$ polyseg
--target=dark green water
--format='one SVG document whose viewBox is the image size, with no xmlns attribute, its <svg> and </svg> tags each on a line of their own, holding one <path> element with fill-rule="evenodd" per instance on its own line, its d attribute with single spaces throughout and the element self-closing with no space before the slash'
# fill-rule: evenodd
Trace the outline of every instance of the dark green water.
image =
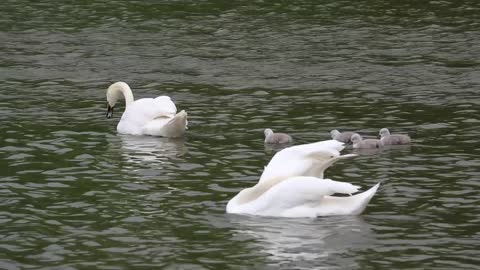
<svg viewBox="0 0 480 270">
<path fill-rule="evenodd" d="M 474 1 L 128 1 L 45 1 L 3 0 L 0 9 L 0 269 L 436 269 L 478 269 L 480 264 L 480 127 L 480 2 Z M 360 153 L 359 157 L 330 168 L 327 177 L 368 187 L 382 180 L 383 184 L 363 215 L 356 217 L 330 217 L 314 219 L 292 219 L 249 217 L 224 214 L 226 202 L 240 190 L 254 184 L 275 150 L 263 146 L 263 129 L 267 127 L 292 134 L 297 144 L 327 139 L 331 128 L 354 130 L 374 137 L 382 127 L 413 136 L 412 147 Z M 130 84 L 136 98 L 168 95 L 190 115 L 188 135 L 182 140 L 117 135 L 115 128 L 123 108 L 117 109 L 114 120 L 105 119 L 107 85 L 119 79 Z"/>
</svg>

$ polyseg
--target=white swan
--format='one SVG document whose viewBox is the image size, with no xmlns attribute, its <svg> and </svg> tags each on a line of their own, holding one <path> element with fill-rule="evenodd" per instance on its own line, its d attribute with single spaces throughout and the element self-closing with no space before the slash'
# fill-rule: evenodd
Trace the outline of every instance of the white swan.
<svg viewBox="0 0 480 270">
<path fill-rule="evenodd" d="M 253 187 L 244 189 L 228 202 L 226 209 L 227 213 L 288 217 L 312 217 L 334 215 L 357 215 L 363 212 L 368 203 L 377 191 L 379 184 L 362 193 L 353 196 L 341 197 L 330 196 L 336 193 L 351 194 L 357 192 L 360 187 L 347 183 L 338 182 L 328 179 L 322 179 L 324 170 L 338 160 L 356 156 L 352 154 L 348 155 L 340 155 L 339 151 L 343 149 L 343 144 L 334 140 L 290 147 L 278 152 L 267 165 L 258 183 Z"/>
<path fill-rule="evenodd" d="M 121 82 L 116 82 L 109 86 L 107 90 L 107 118 L 111 118 L 113 114 L 113 109 L 118 99 L 123 95 L 125 99 L 126 107 L 120 121 L 117 126 L 117 131 L 123 134 L 161 136 L 166 137 L 179 137 L 183 136 L 187 127 L 187 113 L 183 110 L 178 113 L 175 105 L 168 96 L 160 96 L 156 98 L 144 98 L 134 101 L 133 93 L 127 83 Z"/>
</svg>

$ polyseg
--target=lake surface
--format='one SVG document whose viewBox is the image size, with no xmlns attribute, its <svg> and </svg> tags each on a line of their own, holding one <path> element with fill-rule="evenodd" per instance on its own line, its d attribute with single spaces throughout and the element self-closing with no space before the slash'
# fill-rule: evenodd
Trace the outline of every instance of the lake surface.
<svg viewBox="0 0 480 270">
<path fill-rule="evenodd" d="M 324 1 L 80 1 L 47 1 L 4 0 L 0 9 L 0 269 L 480 269 L 480 3 L 476 1 Z M 291 219 L 225 215 L 226 202 L 242 189 L 255 184 L 265 166 L 277 150 L 263 144 L 263 128 L 290 133 L 297 144 L 329 139 L 330 129 L 354 130 L 366 136 L 376 136 L 383 126 L 395 133 L 409 134 L 414 140 L 411 146 L 366 152 L 345 148 L 344 153 L 357 152 L 360 157 L 338 163 L 327 171 L 326 177 L 367 187 L 383 182 L 362 216 Z M 105 92 L 110 83 L 121 80 L 130 84 L 136 98 L 168 95 L 189 114 L 189 132 L 184 139 L 124 136 L 115 132 L 124 104 L 117 108 L 112 119 L 106 119 Z"/>
</svg>

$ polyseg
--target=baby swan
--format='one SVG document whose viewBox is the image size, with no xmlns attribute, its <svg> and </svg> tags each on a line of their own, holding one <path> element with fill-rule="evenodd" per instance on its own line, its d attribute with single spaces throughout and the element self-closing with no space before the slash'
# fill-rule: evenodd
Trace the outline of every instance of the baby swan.
<svg viewBox="0 0 480 270">
<path fill-rule="evenodd" d="M 404 135 L 396 134 L 391 135 L 388 129 L 386 128 L 382 128 L 379 133 L 381 139 L 380 139 L 384 145 L 403 145 L 410 144 L 411 140 L 409 136 L 408 135 Z"/>
<path fill-rule="evenodd" d="M 183 110 L 177 114 L 177 108 L 169 96 L 161 96 L 154 98 L 145 98 L 134 100 L 132 91 L 126 82 L 116 82 L 109 86 L 106 93 L 107 99 L 107 112 L 106 117 L 110 119 L 113 115 L 113 109 L 117 102 L 117 100 L 123 96 L 125 100 L 125 110 L 117 126 L 117 133 L 135 135 L 145 135 L 169 137 L 179 137 L 183 136 L 187 127 L 187 113 Z"/>
<path fill-rule="evenodd" d="M 381 148 L 383 145 L 382 141 L 381 141 L 377 139 L 362 139 L 362 137 L 358 134 L 354 134 L 351 138 L 353 144 L 353 148 L 362 149 L 370 149 Z"/>
<path fill-rule="evenodd" d="M 283 144 L 292 142 L 293 140 L 291 136 L 287 134 L 283 133 L 274 133 L 272 129 L 267 128 L 267 129 L 264 130 L 265 137 L 265 141 L 264 142 L 268 144 Z"/>
<path fill-rule="evenodd" d="M 331 131 L 330 132 L 331 138 L 340 142 L 351 144 L 352 143 L 351 138 L 354 134 L 358 134 L 354 132 L 339 132 L 339 131 L 335 129 Z"/>
</svg>

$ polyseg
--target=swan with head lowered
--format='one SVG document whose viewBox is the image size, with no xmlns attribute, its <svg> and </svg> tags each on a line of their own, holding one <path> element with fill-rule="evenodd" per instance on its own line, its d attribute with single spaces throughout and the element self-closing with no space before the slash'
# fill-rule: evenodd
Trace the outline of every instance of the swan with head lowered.
<svg viewBox="0 0 480 270">
<path fill-rule="evenodd" d="M 122 134 L 139 135 L 145 135 L 169 137 L 182 137 L 187 127 L 187 113 L 183 110 L 178 113 L 175 105 L 168 96 L 161 96 L 154 98 L 145 98 L 134 100 L 132 91 L 126 82 L 116 82 L 109 86 L 106 93 L 107 99 L 107 112 L 106 117 L 111 118 L 113 114 L 113 109 L 119 98 L 124 97 L 126 106 L 120 121 L 117 126 L 117 131 Z"/>
<path fill-rule="evenodd" d="M 226 209 L 227 213 L 287 217 L 312 217 L 336 215 L 357 215 L 362 213 L 371 199 L 377 191 L 379 184 L 362 193 L 351 196 L 331 196 L 337 193 L 350 195 L 359 191 L 359 187 L 348 183 L 335 181 L 323 178 L 324 170 L 339 160 L 356 156 L 356 154 L 340 155 L 340 151 L 344 148 L 343 143 L 333 140 L 325 141 L 286 148 L 276 154 L 265 168 L 257 184 L 240 192 L 228 202 Z"/>
</svg>

